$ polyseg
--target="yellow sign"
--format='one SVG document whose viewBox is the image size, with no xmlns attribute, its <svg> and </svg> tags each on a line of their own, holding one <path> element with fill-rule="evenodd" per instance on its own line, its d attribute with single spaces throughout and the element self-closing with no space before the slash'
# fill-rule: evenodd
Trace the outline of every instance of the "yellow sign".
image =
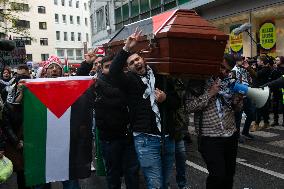
<svg viewBox="0 0 284 189">
<path fill-rule="evenodd" d="M 271 49 L 275 46 L 276 42 L 276 29 L 274 24 L 272 23 L 266 23 L 262 25 L 260 29 L 260 43 L 261 47 L 267 50 Z"/>
<path fill-rule="evenodd" d="M 243 34 L 241 33 L 238 35 L 236 35 L 232 32 L 231 31 L 230 38 L 230 48 L 233 50 L 231 51 L 238 52 L 243 48 Z"/>
</svg>

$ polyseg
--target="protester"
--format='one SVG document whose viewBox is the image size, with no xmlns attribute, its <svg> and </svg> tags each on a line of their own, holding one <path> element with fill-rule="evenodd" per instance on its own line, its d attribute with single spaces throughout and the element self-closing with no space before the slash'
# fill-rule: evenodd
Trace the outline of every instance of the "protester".
<svg viewBox="0 0 284 189">
<path fill-rule="evenodd" d="M 77 69 L 76 75 L 79 76 L 89 75 L 89 74 L 93 67 L 94 62 L 96 59 L 97 58 L 96 53 L 97 49 L 89 51 L 86 55 L 85 53 L 85 60 L 81 63 L 80 68 Z"/>
<path fill-rule="evenodd" d="M 243 101 L 243 108 L 240 112 L 235 112 L 235 118 L 236 126 L 238 130 L 239 140 L 241 143 L 244 142 L 242 138 L 240 138 L 240 128 L 242 117 L 243 111 L 246 115 L 246 117 L 244 126 L 242 131 L 242 135 L 247 139 L 253 139 L 253 136 L 249 134 L 250 127 L 252 123 L 255 118 L 255 108 L 252 102 L 248 97 L 244 96 Z M 245 84 L 243 85 L 251 86 L 251 77 L 249 73 L 243 65 L 244 64 L 248 64 L 247 59 L 243 60 L 238 57 L 236 61 L 229 55 L 228 54 L 224 56 L 225 61 L 234 64 L 235 61 L 236 63 L 236 64 L 232 71 L 233 72 L 238 83 Z"/>
<path fill-rule="evenodd" d="M 179 105 L 179 99 L 173 88 L 173 84 L 168 79 L 154 73 L 154 71 L 148 66 L 143 58 L 136 53 L 132 54 L 130 52 L 137 43 L 138 38 L 140 37 L 141 31 L 139 33 L 136 28 L 135 33 L 128 37 L 122 50 L 118 54 L 113 61 L 110 68 L 110 75 L 120 83 L 120 87 L 125 93 L 127 98 L 130 117 L 130 122 L 133 132 L 135 147 L 139 162 L 145 177 L 147 188 L 167 188 L 169 182 L 169 178 L 172 173 L 172 168 L 174 160 L 174 141 L 172 137 L 174 124 L 173 121 L 173 112 Z M 129 70 L 125 74 L 123 69 L 126 62 Z M 167 90 L 163 84 L 163 80 L 167 85 Z"/>
<path fill-rule="evenodd" d="M 119 82 L 111 77 L 109 73 L 109 68 L 113 58 L 112 56 L 107 56 L 102 59 L 102 73 L 96 81 L 95 88 L 96 93 L 95 108 L 96 127 L 98 128 L 101 147 L 106 169 L 108 188 L 111 189 L 116 189 L 121 188 L 121 176 L 125 177 L 126 188 L 133 189 L 139 188 L 139 163 L 136 154 L 131 130 L 129 126 L 129 120 L 126 97 L 123 91 L 117 87 L 121 84 Z M 100 146 L 96 146 L 97 149 Z"/>
<path fill-rule="evenodd" d="M 17 174 L 17 179 L 18 189 L 28 189 L 25 184 L 24 174 L 23 153 L 23 133 L 22 122 L 23 124 L 22 113 L 23 115 L 21 101 L 23 96 L 22 95 L 22 86 L 18 83 L 22 79 L 26 79 L 30 78 L 28 66 L 24 65 L 19 65 L 17 68 L 16 79 L 15 77 L 15 82 L 10 88 L 8 92 L 7 101 L 4 106 L 3 113 L 3 129 L 7 138 L 5 150 L 5 155 L 12 161 L 14 170 Z"/>
<path fill-rule="evenodd" d="M 12 77 L 11 71 L 9 67 L 5 67 L 3 70 L 1 79 L 5 82 L 9 82 L 12 78 L 11 75 Z M 0 87 L 1 97 L 4 102 L 6 101 L 8 93 L 6 89 L 7 84 L 6 86 L 4 83 L 0 83 Z"/>
<path fill-rule="evenodd" d="M 207 166 L 209 174 L 207 178 L 206 185 L 206 189 L 218 189 L 216 188 L 231 189 L 233 186 L 233 180 L 235 172 L 238 143 L 238 138 L 237 129 L 235 125 L 235 119 L 234 112 L 239 111 L 242 107 L 242 98 L 240 95 L 234 94 L 231 89 L 231 79 L 229 76 L 233 67 L 236 66 L 234 62 L 225 61 L 221 63 L 220 76 L 216 78 L 212 77 L 206 81 L 189 81 L 188 93 L 186 99 L 186 108 L 189 113 L 194 112 L 194 122 L 198 137 L 199 150 Z"/>
</svg>

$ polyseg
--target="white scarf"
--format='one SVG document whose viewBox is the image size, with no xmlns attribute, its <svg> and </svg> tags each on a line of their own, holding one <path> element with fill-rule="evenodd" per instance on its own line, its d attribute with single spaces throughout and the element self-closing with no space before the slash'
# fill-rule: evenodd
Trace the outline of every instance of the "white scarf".
<svg viewBox="0 0 284 189">
<path fill-rule="evenodd" d="M 147 71 L 147 72 L 145 76 L 141 76 L 141 79 L 144 84 L 148 86 L 147 87 L 143 95 L 143 98 L 146 99 L 150 96 L 150 100 L 152 109 L 156 116 L 156 123 L 159 130 L 161 133 L 161 119 L 160 114 L 156 100 L 155 95 L 155 77 L 152 70 L 149 66 L 146 67 Z"/>
</svg>

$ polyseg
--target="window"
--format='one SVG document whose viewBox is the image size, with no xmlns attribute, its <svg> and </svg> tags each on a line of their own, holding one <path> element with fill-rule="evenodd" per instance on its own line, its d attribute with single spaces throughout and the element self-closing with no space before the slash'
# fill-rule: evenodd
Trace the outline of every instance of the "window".
<svg viewBox="0 0 284 189">
<path fill-rule="evenodd" d="M 58 14 L 55 14 L 55 23 L 59 23 L 59 18 Z"/>
<path fill-rule="evenodd" d="M 45 14 L 46 12 L 46 8 L 43 6 L 38 6 L 38 13 Z"/>
<path fill-rule="evenodd" d="M 64 58 L 64 50 L 62 49 L 58 49 L 57 52 L 57 56 L 60 58 Z"/>
<path fill-rule="evenodd" d="M 58 5 L 58 0 L 54 0 L 54 4 L 57 5 Z"/>
<path fill-rule="evenodd" d="M 84 9 L 87 10 L 87 5 L 88 4 L 84 3 Z"/>
<path fill-rule="evenodd" d="M 85 18 L 85 25 L 88 26 L 88 20 L 89 19 Z"/>
<path fill-rule="evenodd" d="M 60 31 L 56 31 L 56 40 L 60 40 Z"/>
<path fill-rule="evenodd" d="M 77 24 L 80 25 L 80 16 L 77 16 Z"/>
<path fill-rule="evenodd" d="M 48 38 L 40 38 L 40 45 L 45 46 L 49 45 L 48 44 Z"/>
<path fill-rule="evenodd" d="M 45 22 L 39 22 L 39 29 L 45 29 L 43 30 L 47 29 L 47 23 Z"/>
<path fill-rule="evenodd" d="M 26 57 L 27 61 L 32 61 L 33 60 L 32 55 L 33 54 L 26 54 Z"/>
<path fill-rule="evenodd" d="M 89 42 L 89 35 L 90 34 L 86 33 L 86 41 Z"/>
<path fill-rule="evenodd" d="M 46 61 L 49 57 L 49 54 L 41 54 L 41 57 L 42 61 Z"/>
<path fill-rule="evenodd" d="M 13 26 L 15 27 L 26 28 L 30 28 L 30 21 L 22 20 L 15 20 Z"/>
<path fill-rule="evenodd" d="M 67 55 L 68 59 L 73 60 L 74 60 L 74 53 L 73 49 L 67 49 Z"/>
<path fill-rule="evenodd" d="M 62 15 L 62 16 L 63 21 L 61 22 L 66 23 L 66 15 Z"/>
<path fill-rule="evenodd" d="M 80 49 L 76 49 L 76 60 L 82 60 L 82 50 Z"/>
<path fill-rule="evenodd" d="M 69 7 L 72 7 L 72 0 L 69 0 Z"/>
<path fill-rule="evenodd" d="M 75 23 L 73 21 L 73 16 L 70 15 L 70 24 L 71 24 Z"/>
<path fill-rule="evenodd" d="M 71 32 L 71 41 L 75 41 L 75 36 L 74 32 Z"/>
<path fill-rule="evenodd" d="M 76 8 L 79 8 L 79 1 L 76 1 Z"/>
<path fill-rule="evenodd" d="M 97 25 L 97 31 L 101 31 L 104 27 L 104 19 L 103 12 L 103 8 L 100 9 L 96 11 Z"/>
<path fill-rule="evenodd" d="M 67 32 L 64 32 L 64 41 L 68 41 L 68 37 Z"/>
<path fill-rule="evenodd" d="M 0 22 L 4 22 L 4 10 L 2 9 L 0 9 Z"/>
<path fill-rule="evenodd" d="M 78 33 L 78 41 L 81 41 L 81 33 Z"/>
<path fill-rule="evenodd" d="M 61 5 L 64 6 L 65 6 L 65 0 L 61 0 Z"/>
<path fill-rule="evenodd" d="M 31 45 L 31 40 L 32 42 L 31 37 L 13 37 L 14 40 L 21 40 L 25 42 L 25 45 Z"/>
<path fill-rule="evenodd" d="M 16 11 L 20 11 L 27 12 L 29 11 L 29 5 L 27 4 L 21 3 L 11 2 L 10 5 L 11 5 L 11 9 Z"/>
</svg>

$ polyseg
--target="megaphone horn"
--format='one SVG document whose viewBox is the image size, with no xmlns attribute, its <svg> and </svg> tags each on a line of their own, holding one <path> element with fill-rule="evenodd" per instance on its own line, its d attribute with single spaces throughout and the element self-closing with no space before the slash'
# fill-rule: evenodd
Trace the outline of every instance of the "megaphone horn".
<svg viewBox="0 0 284 189">
<path fill-rule="evenodd" d="M 259 108 L 263 107 L 266 103 L 269 97 L 270 92 L 268 87 L 262 88 L 252 88 L 247 86 L 243 84 L 235 84 L 234 88 L 233 89 L 234 92 L 240 93 L 245 95 L 252 100 L 254 104 L 255 104 L 257 108 Z"/>
</svg>

